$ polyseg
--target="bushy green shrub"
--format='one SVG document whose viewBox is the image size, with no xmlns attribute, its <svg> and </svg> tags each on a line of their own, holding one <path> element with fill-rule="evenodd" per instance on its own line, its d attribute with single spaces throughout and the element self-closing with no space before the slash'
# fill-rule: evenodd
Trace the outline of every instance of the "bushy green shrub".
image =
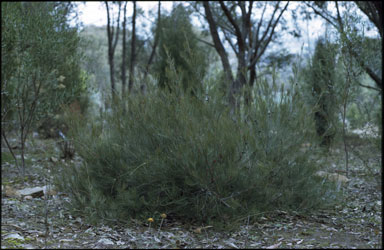
<svg viewBox="0 0 384 250">
<path fill-rule="evenodd" d="M 185 91 L 188 89 L 192 95 L 199 95 L 202 90 L 202 80 L 207 73 L 208 63 L 208 56 L 209 50 L 198 42 L 199 37 L 194 30 L 190 20 L 190 12 L 183 5 L 179 4 L 172 11 L 169 16 L 162 16 L 161 21 L 161 31 L 159 41 L 158 59 L 154 66 L 154 71 L 159 77 L 158 86 L 164 88 L 164 87 L 175 91 L 175 86 Z"/>
<path fill-rule="evenodd" d="M 315 50 L 309 70 L 307 79 L 310 91 L 312 96 L 311 101 L 316 105 L 317 109 L 314 113 L 314 117 L 318 136 L 322 137 L 321 145 L 328 149 L 331 146 L 337 131 L 336 123 L 337 119 L 336 117 L 337 113 L 338 105 L 336 97 L 336 73 L 335 69 L 336 65 L 336 46 L 321 38 L 317 40 Z"/>
<path fill-rule="evenodd" d="M 230 222 L 235 219 L 265 211 L 277 209 L 311 209 L 327 202 L 332 198 L 325 184 L 312 176 L 319 168 L 316 158 L 316 150 L 312 146 L 303 151 L 302 144 L 312 142 L 314 131 L 313 119 L 308 119 L 310 113 L 301 102 L 298 92 L 286 90 L 282 91 L 280 100 L 276 102 L 273 96 L 277 91 L 277 87 L 268 87 L 266 82 L 262 82 L 255 92 L 255 101 L 248 114 L 246 120 L 232 117 L 225 104 L 218 102 L 204 101 L 189 95 L 177 95 L 173 92 L 161 91 L 143 96 L 131 96 L 128 102 L 128 109 L 117 109 L 106 117 L 105 121 L 93 122 L 91 126 L 77 126 L 74 134 L 77 151 L 84 160 L 83 166 L 63 169 L 59 181 L 61 187 L 71 195 L 73 207 L 96 218 L 127 220 L 132 217 L 147 218 L 157 213 L 165 213 L 177 218 L 189 219 L 201 222 L 226 220 Z"/>
</svg>

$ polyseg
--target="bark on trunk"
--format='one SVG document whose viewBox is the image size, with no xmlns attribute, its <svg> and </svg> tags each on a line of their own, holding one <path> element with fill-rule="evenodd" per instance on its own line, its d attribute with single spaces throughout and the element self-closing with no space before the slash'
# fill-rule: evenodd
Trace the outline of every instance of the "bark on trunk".
<svg viewBox="0 0 384 250">
<path fill-rule="evenodd" d="M 249 88 L 246 90 L 245 95 L 245 103 L 248 107 L 252 102 L 252 94 L 251 92 L 254 85 L 254 83 L 256 79 L 256 71 L 255 67 L 254 67 L 250 69 L 249 84 Z"/>
<path fill-rule="evenodd" d="M 133 1 L 133 13 L 132 30 L 131 49 L 131 61 L 130 66 L 129 85 L 129 93 L 131 93 L 133 85 L 134 78 L 135 60 L 135 55 L 136 37 L 135 33 L 136 19 L 136 1 Z"/>
<path fill-rule="evenodd" d="M 121 77 L 122 81 L 122 100 L 125 96 L 126 82 L 126 12 L 127 2 L 125 2 L 123 14 L 124 15 L 123 24 L 122 37 L 123 35 L 122 42 L 122 60 L 121 69 L 122 73 Z"/>
<path fill-rule="evenodd" d="M 116 90 L 115 86 L 114 69 L 114 54 L 118 39 L 119 33 L 120 12 L 120 1 L 119 3 L 119 7 L 117 23 L 116 33 L 115 33 L 114 28 L 111 24 L 110 16 L 110 12 L 108 3 L 106 0 L 105 5 L 106 3 L 107 15 L 107 26 L 108 46 L 108 58 L 110 69 L 111 90 L 112 94 L 112 101 L 115 102 L 116 100 Z"/>
<path fill-rule="evenodd" d="M 232 71 L 229 63 L 228 56 L 222 43 L 219 37 L 217 29 L 217 25 L 213 18 L 208 1 L 204 1 L 203 4 L 205 11 L 206 17 L 209 24 L 210 32 L 213 39 L 214 45 L 220 57 L 226 77 L 227 80 L 233 87 L 234 81 L 232 74 Z M 233 112 L 236 105 L 236 101 L 234 96 L 233 93 L 232 86 L 228 97 L 228 98 Z"/>
<path fill-rule="evenodd" d="M 146 80 L 149 72 L 149 68 L 152 63 L 153 59 L 155 55 L 156 50 L 158 43 L 160 35 L 160 30 L 161 12 L 161 1 L 159 1 L 158 6 L 158 18 L 155 36 L 154 41 L 154 45 L 153 45 L 151 53 L 144 73 L 144 80 L 141 86 L 140 87 L 142 93 L 145 93 Z"/>
</svg>

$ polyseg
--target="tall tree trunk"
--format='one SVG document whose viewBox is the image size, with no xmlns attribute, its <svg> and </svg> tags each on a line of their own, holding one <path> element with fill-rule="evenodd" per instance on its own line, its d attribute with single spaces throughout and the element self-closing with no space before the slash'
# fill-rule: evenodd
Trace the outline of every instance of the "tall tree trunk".
<svg viewBox="0 0 384 250">
<path fill-rule="evenodd" d="M 245 51 L 240 49 L 240 45 L 239 47 L 238 60 L 238 65 L 236 79 L 233 83 L 231 89 L 235 97 L 236 105 L 236 109 L 240 109 L 240 96 L 242 88 L 246 85 L 247 80 L 246 79 L 247 70 L 245 58 Z"/>
<path fill-rule="evenodd" d="M 228 56 L 222 43 L 219 37 L 217 29 L 217 25 L 213 18 L 208 1 L 203 1 L 203 5 L 205 10 L 206 17 L 209 24 L 210 31 L 214 44 L 215 48 L 219 55 L 222 63 L 226 78 L 226 79 L 233 87 L 234 81 L 231 68 L 229 62 Z M 236 102 L 235 97 L 233 93 L 233 89 L 231 87 L 231 89 L 228 96 L 230 105 L 231 105 L 232 111 L 233 113 L 236 106 Z"/>
<path fill-rule="evenodd" d="M 127 2 L 125 2 L 123 13 L 123 18 L 122 37 L 123 35 L 122 42 L 122 61 L 121 68 L 122 76 L 121 74 L 122 84 L 122 98 L 123 100 L 125 96 L 126 82 L 126 12 Z"/>
<path fill-rule="evenodd" d="M 240 92 L 242 88 L 246 83 L 246 77 L 247 71 L 245 57 L 245 50 L 246 46 L 245 44 L 246 32 L 245 28 L 246 20 L 245 22 L 246 17 L 244 12 L 242 14 L 242 26 L 240 27 L 233 17 L 223 1 L 219 1 L 220 5 L 229 22 L 231 23 L 235 31 L 235 35 L 237 39 L 238 47 L 238 51 L 237 55 L 238 65 L 237 71 L 236 80 L 232 82 L 230 90 L 231 94 L 230 95 L 232 102 L 232 112 L 240 108 Z M 240 9 L 245 12 L 245 5 L 240 2 L 239 5 Z"/>
<path fill-rule="evenodd" d="M 116 34 L 114 28 L 112 23 L 111 25 L 110 12 L 108 2 L 109 1 L 105 1 L 107 12 L 107 26 L 108 46 L 108 58 L 110 69 L 111 90 L 112 94 L 112 98 L 113 104 L 116 100 L 116 91 L 114 73 L 114 54 L 118 39 L 119 33 L 120 13 L 121 8 L 120 2 L 118 2 L 118 6 L 119 6 L 117 23 Z"/>
<path fill-rule="evenodd" d="M 136 37 L 135 33 L 136 19 L 136 1 L 133 1 L 133 11 L 132 30 L 131 49 L 131 59 L 130 66 L 129 85 L 129 92 L 130 94 L 133 86 L 133 85 L 135 61 L 135 55 Z"/>
<path fill-rule="evenodd" d="M 250 69 L 249 84 L 249 88 L 246 90 L 245 95 L 245 103 L 248 107 L 251 103 L 251 100 L 252 96 L 251 92 L 254 85 L 254 83 L 256 79 L 256 68 L 254 67 Z"/>
<path fill-rule="evenodd" d="M 156 50 L 158 43 L 160 35 L 160 31 L 161 23 L 160 25 L 161 19 L 161 1 L 159 1 L 158 6 L 158 16 L 156 30 L 153 47 L 147 64 L 145 69 L 144 76 L 144 80 L 140 88 L 142 93 L 146 92 L 145 91 L 145 87 L 147 76 L 149 72 L 149 68 L 152 63 Z"/>
</svg>

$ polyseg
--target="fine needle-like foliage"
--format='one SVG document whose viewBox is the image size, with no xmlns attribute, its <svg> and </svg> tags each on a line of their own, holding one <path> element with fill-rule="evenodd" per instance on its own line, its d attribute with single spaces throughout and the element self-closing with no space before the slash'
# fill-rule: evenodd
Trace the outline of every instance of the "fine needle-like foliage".
<svg viewBox="0 0 384 250">
<path fill-rule="evenodd" d="M 336 83 L 336 73 L 335 69 L 336 65 L 336 61 L 335 57 L 336 53 L 335 45 L 333 45 L 323 39 L 319 39 L 316 44 L 315 53 L 308 73 L 307 84 L 312 96 L 311 101 L 316 108 L 314 116 L 316 127 L 316 131 L 319 137 L 321 137 L 321 145 L 326 148 L 330 147 L 335 136 L 336 132 L 336 125 L 337 103 L 335 87 Z"/>
<path fill-rule="evenodd" d="M 293 88 L 278 87 L 264 80 L 259 82 L 254 92 L 255 101 L 247 112 L 246 118 L 233 118 L 226 105 L 211 98 L 208 102 L 180 90 L 170 92 L 166 90 L 150 93 L 145 96 L 132 96 L 127 100 L 129 109 L 117 109 L 106 117 L 106 121 L 90 123 L 86 126 L 78 126 L 74 133 L 77 151 L 85 161 L 79 167 L 62 169 L 60 186 L 72 195 L 72 208 L 84 212 L 96 221 L 101 218 L 108 220 L 128 220 L 132 217 L 147 218 L 156 213 L 166 212 L 170 217 L 205 222 L 222 222 L 230 224 L 236 219 L 274 209 L 300 210 L 314 209 L 330 203 L 335 197 L 324 180 L 313 176 L 319 168 L 314 147 L 302 148 L 303 143 L 313 143 L 314 125 L 312 119 L 308 119 L 312 111 L 306 108 L 298 92 Z"/>
</svg>

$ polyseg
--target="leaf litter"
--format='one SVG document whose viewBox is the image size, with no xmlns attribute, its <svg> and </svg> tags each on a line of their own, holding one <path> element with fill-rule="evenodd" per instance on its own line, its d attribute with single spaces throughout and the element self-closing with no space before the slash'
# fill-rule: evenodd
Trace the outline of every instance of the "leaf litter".
<svg viewBox="0 0 384 250">
<path fill-rule="evenodd" d="M 160 231 L 156 228 L 149 228 L 142 223 L 138 222 L 133 226 L 126 227 L 122 225 L 117 225 L 112 228 L 106 225 L 98 227 L 86 224 L 82 218 L 72 216 L 63 205 L 64 201 L 70 199 L 64 194 L 48 196 L 42 195 L 26 199 L 5 195 L 6 189 L 21 190 L 27 188 L 43 187 L 47 184 L 42 173 L 59 160 L 57 155 L 40 157 L 37 153 L 26 156 L 33 162 L 25 182 L 18 180 L 17 170 L 12 162 L 2 162 L 2 217 L 1 244 L 2 248 L 110 248 L 114 249 L 125 248 L 263 248 L 271 249 L 288 248 L 382 248 L 382 220 L 381 183 L 376 183 L 365 173 L 362 164 L 352 154 L 350 182 L 345 188 L 345 204 L 336 205 L 332 210 L 314 212 L 309 216 L 281 211 L 276 211 L 271 215 L 262 217 L 255 223 L 243 226 L 234 232 L 220 232 L 209 226 L 204 227 L 196 225 L 189 228 L 178 222 L 163 225 Z M 331 162 L 330 166 L 336 169 L 339 163 L 339 168 L 343 167 L 342 154 L 335 152 L 329 157 Z M 43 140 L 38 141 L 32 145 L 46 145 Z M 44 220 L 46 207 L 48 207 L 48 219 Z M 64 162 L 64 164 L 76 164 L 78 158 L 71 162 Z"/>
</svg>

